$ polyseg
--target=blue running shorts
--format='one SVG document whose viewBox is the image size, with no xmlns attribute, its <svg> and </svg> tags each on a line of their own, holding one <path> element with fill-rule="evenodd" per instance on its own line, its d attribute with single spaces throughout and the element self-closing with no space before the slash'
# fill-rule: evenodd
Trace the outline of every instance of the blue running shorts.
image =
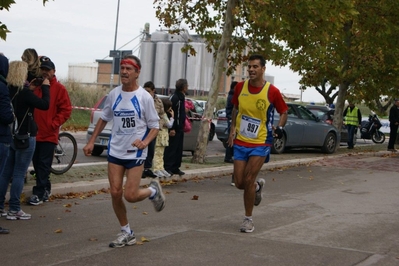
<svg viewBox="0 0 399 266">
<path fill-rule="evenodd" d="M 265 163 L 267 163 L 268 162 L 270 158 L 271 148 L 270 146 L 247 147 L 241 146 L 234 144 L 234 160 L 237 160 L 248 161 L 249 157 L 252 156 L 257 156 L 266 157 L 265 159 Z"/>
<path fill-rule="evenodd" d="M 115 157 L 108 155 L 107 160 L 111 163 L 123 166 L 126 169 L 131 169 L 131 168 L 139 166 L 143 164 L 145 160 L 141 159 L 137 160 L 134 159 L 130 160 L 123 159 L 119 159 Z"/>
</svg>

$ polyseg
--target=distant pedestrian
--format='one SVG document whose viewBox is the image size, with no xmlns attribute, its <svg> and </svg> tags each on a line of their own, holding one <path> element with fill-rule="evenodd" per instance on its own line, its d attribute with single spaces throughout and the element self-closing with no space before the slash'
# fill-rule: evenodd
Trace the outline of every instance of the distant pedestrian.
<svg viewBox="0 0 399 266">
<path fill-rule="evenodd" d="M 15 120 L 15 116 L 13 112 L 6 80 L 8 73 L 9 66 L 8 59 L 2 54 L 0 54 L 0 175 L 2 175 L 4 170 L 7 159 L 9 155 L 9 150 L 12 140 L 10 124 Z M 7 228 L 0 227 L 0 234 L 7 234 L 10 232 Z M 2 217 L 4 212 L 0 212 Z"/>
<path fill-rule="evenodd" d="M 287 120 L 287 114 L 288 108 L 279 90 L 264 79 L 266 67 L 264 57 L 260 55 L 251 55 L 248 60 L 248 69 L 249 79 L 236 84 L 232 102 L 234 106 L 232 113 L 232 120 L 228 143 L 231 147 L 234 143 L 234 178 L 235 186 L 239 189 L 244 190 L 244 199 L 245 215 L 244 220 L 240 228 L 241 232 L 249 233 L 254 231 L 254 225 L 252 217 L 253 207 L 259 205 L 262 199 L 262 189 L 265 183 L 264 179 L 257 179 L 260 170 L 270 153 L 271 147 L 273 144 L 273 129 L 276 138 L 283 138 L 283 127 Z M 273 116 L 275 108 L 280 115 L 279 125 L 274 128 L 273 124 Z"/>
<path fill-rule="evenodd" d="M 50 83 L 48 79 L 44 79 L 41 86 L 42 94 L 41 98 L 37 97 L 33 91 L 36 87 L 34 84 L 36 79 L 33 79 L 31 84 L 27 83 L 28 69 L 28 64 L 23 61 L 12 61 L 9 65 L 9 71 L 7 79 L 11 98 L 17 120 L 13 130 L 15 134 L 28 136 L 27 142 L 30 144 L 25 148 L 19 148 L 12 142 L 9 149 L 9 155 L 6 161 L 6 165 L 2 175 L 0 175 L 0 213 L 2 216 L 6 215 L 7 220 L 27 220 L 31 219 L 31 215 L 25 212 L 21 209 L 20 198 L 23 189 L 25 176 L 32 159 L 35 150 L 36 142 L 37 126 L 33 118 L 35 108 L 46 110 L 49 108 L 50 97 L 49 93 Z M 10 189 L 9 210 L 5 213 L 5 203 L 6 193 L 10 184 Z"/>
<path fill-rule="evenodd" d="M 359 108 L 355 106 L 355 104 L 351 101 L 350 100 L 349 104 L 343 113 L 345 123 L 347 127 L 348 133 L 348 149 L 353 149 L 354 147 L 354 141 L 356 130 L 360 130 L 361 124 L 362 116 Z"/>
<path fill-rule="evenodd" d="M 395 98 L 393 106 L 390 109 L 389 115 L 390 127 L 390 136 L 388 144 L 388 151 L 397 152 L 397 151 L 394 146 L 397 138 L 399 123 L 399 98 Z"/>
<path fill-rule="evenodd" d="M 123 198 L 127 201 L 132 203 L 141 201 L 147 198 L 151 200 L 154 205 L 155 210 L 159 212 L 165 207 L 165 197 L 159 182 L 157 179 L 152 180 L 148 188 L 140 188 L 140 182 L 143 170 L 143 165 L 147 155 L 147 148 L 150 142 L 157 136 L 159 124 L 159 118 L 154 105 L 154 99 L 146 90 L 137 84 L 141 67 L 140 59 L 135 56 L 129 55 L 124 57 L 120 64 L 120 69 L 121 85 L 113 89 L 109 94 L 107 98 L 101 115 L 90 139 L 87 144 L 83 149 L 85 155 L 90 156 L 94 147 L 94 142 L 109 121 L 113 120 L 113 125 L 111 131 L 111 137 L 108 152 L 108 177 L 110 185 L 113 209 L 121 227 L 121 232 L 117 238 L 109 244 L 109 248 L 122 247 L 126 245 L 134 245 L 136 241 L 135 235 L 129 224 L 127 216 L 127 210 Z M 126 175 L 126 181 L 123 185 L 124 175 Z"/>
</svg>

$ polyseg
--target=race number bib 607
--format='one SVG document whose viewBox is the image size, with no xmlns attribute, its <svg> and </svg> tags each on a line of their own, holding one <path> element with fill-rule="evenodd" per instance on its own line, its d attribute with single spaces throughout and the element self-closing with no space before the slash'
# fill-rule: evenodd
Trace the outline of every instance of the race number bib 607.
<svg viewBox="0 0 399 266">
<path fill-rule="evenodd" d="M 130 135 L 135 133 L 135 128 L 136 124 L 135 117 L 135 112 L 130 110 L 128 111 L 114 111 L 114 123 L 117 127 L 116 135 Z"/>
<path fill-rule="evenodd" d="M 242 115 L 240 125 L 240 134 L 245 137 L 249 138 L 253 138 L 253 139 L 257 138 L 260 126 L 260 124 L 261 120 L 256 118 L 251 117 L 244 115 Z"/>
</svg>

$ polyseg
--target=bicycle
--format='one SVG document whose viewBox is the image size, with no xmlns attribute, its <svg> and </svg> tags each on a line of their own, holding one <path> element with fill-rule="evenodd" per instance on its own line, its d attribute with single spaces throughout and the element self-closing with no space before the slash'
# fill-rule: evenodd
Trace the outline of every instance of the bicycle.
<svg viewBox="0 0 399 266">
<path fill-rule="evenodd" d="M 51 168 L 51 173 L 58 175 L 64 174 L 66 172 L 71 168 L 74 163 L 77 156 L 77 144 L 76 140 L 73 135 L 67 132 L 59 132 L 58 143 L 55 149 L 54 154 L 53 162 Z"/>
</svg>

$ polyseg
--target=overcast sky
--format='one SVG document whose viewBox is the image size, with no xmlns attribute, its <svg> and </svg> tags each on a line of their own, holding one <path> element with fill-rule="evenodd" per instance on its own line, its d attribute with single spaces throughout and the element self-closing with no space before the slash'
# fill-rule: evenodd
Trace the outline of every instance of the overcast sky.
<svg viewBox="0 0 399 266">
<path fill-rule="evenodd" d="M 98 59 L 104 59 L 114 47 L 115 27 L 116 29 L 117 0 L 57 0 L 48 2 L 44 8 L 41 0 L 20 0 L 12 6 L 9 12 L 5 10 L 0 11 L 1 22 L 6 24 L 11 33 L 8 34 L 6 41 L 0 40 L 0 50 L 11 60 L 19 60 L 25 48 L 35 48 L 39 55 L 45 55 L 51 58 L 56 66 L 56 74 L 58 78 L 67 78 L 69 64 L 94 62 Z M 144 28 L 145 23 L 150 23 L 150 34 L 159 28 L 159 22 L 156 18 L 152 0 L 120 0 L 119 18 L 116 47 L 118 49 L 138 36 Z M 287 68 L 281 68 L 268 64 L 266 73 L 275 77 L 275 84 L 282 92 L 300 95 L 299 84 L 299 77 Z M 302 94 L 303 101 L 325 101 L 314 89 L 309 89 Z M 137 46 L 139 42 L 139 38 L 121 49 L 130 50 Z"/>
</svg>

